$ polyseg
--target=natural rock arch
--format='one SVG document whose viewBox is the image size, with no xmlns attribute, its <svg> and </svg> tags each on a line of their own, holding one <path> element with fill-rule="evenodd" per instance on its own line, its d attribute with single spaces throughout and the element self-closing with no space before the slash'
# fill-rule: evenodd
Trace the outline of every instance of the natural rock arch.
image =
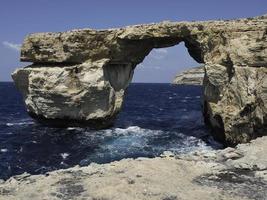
<svg viewBox="0 0 267 200">
<path fill-rule="evenodd" d="M 38 33 L 27 36 L 23 44 L 21 52 L 21 60 L 35 63 L 25 68 L 16 70 L 12 75 L 18 89 L 22 92 L 28 112 L 35 118 L 43 122 L 65 125 L 87 125 L 97 128 L 103 128 L 111 125 L 123 102 L 124 92 L 132 78 L 134 68 L 139 64 L 152 49 L 172 46 L 184 41 L 189 53 L 197 62 L 205 63 L 204 94 L 205 107 L 204 114 L 206 122 L 213 128 L 215 136 L 228 144 L 234 144 L 248 141 L 253 138 L 267 133 L 267 43 L 267 16 L 263 16 L 254 18 L 228 21 L 188 22 L 165 22 L 153 24 L 131 26 L 118 29 L 98 30 L 86 29 L 57 33 Z"/>
</svg>

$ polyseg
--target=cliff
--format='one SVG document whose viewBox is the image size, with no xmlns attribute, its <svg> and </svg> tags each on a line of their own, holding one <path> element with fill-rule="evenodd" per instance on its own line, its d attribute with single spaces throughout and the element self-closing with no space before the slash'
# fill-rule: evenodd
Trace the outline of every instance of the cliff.
<svg viewBox="0 0 267 200">
<path fill-rule="evenodd" d="M 195 67 L 178 74 L 176 76 L 173 81 L 173 84 L 180 85 L 201 85 L 203 84 L 204 74 L 204 66 L 198 66 L 200 67 Z"/>
<path fill-rule="evenodd" d="M 29 66 L 16 70 L 12 76 L 17 87 L 23 95 L 26 107 L 30 115 L 41 122 L 58 126 L 89 126 L 95 128 L 103 128 L 111 126 L 122 105 L 126 89 L 131 80 L 136 65 L 142 62 L 152 49 L 172 46 L 184 41 L 189 53 L 197 62 L 205 64 L 204 91 L 204 108 L 203 112 L 206 124 L 212 128 L 214 137 L 228 145 L 233 145 L 241 142 L 245 142 L 267 133 L 267 15 L 253 18 L 221 21 L 191 22 L 168 22 L 131 26 L 115 29 L 102 30 L 82 29 L 56 33 L 37 33 L 29 35 L 25 38 L 21 51 L 21 61 L 34 62 Z"/>
</svg>

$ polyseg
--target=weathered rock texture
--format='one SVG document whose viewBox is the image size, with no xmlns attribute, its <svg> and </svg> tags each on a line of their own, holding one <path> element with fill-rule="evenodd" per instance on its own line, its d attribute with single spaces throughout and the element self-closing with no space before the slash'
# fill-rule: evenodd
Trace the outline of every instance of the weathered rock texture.
<svg viewBox="0 0 267 200">
<path fill-rule="evenodd" d="M 204 70 L 204 66 L 198 66 L 200 67 L 195 67 L 178 74 L 176 76 L 173 81 L 173 84 L 182 85 L 202 85 L 203 83 L 204 76 L 205 72 Z"/>
<path fill-rule="evenodd" d="M 30 199 L 39 200 L 75 199 L 80 200 L 94 200 L 98 199 L 113 200 L 197 200 L 267 200 L 267 162 L 266 153 L 267 137 L 258 139 L 249 144 L 245 144 L 239 145 L 236 149 L 232 148 L 216 151 L 208 151 L 196 152 L 191 154 L 176 156 L 170 153 L 165 153 L 161 157 L 150 159 L 149 158 L 127 159 L 102 165 L 94 164 L 84 167 L 78 167 L 50 172 L 45 175 L 33 175 L 25 174 L 13 177 L 5 181 L 0 182 L 0 200 L 26 200 Z"/>
<path fill-rule="evenodd" d="M 37 119 L 51 123 L 67 125 L 82 123 L 101 128 L 111 125 L 123 102 L 124 92 L 132 78 L 134 68 L 145 58 L 153 48 L 159 48 L 172 46 L 184 41 L 190 55 L 199 63 L 205 63 L 204 94 L 204 115 L 207 123 L 213 128 L 215 137 L 229 144 L 235 144 L 241 142 L 246 142 L 253 138 L 267 133 L 267 25 L 267 15 L 255 18 L 227 21 L 187 22 L 166 22 L 144 25 L 131 26 L 119 29 L 99 30 L 84 29 L 58 33 L 40 33 L 28 35 L 23 43 L 21 53 L 21 60 L 35 63 L 25 68 L 19 69 L 13 73 L 13 78 L 18 88 L 23 94 L 28 112 Z"/>
</svg>

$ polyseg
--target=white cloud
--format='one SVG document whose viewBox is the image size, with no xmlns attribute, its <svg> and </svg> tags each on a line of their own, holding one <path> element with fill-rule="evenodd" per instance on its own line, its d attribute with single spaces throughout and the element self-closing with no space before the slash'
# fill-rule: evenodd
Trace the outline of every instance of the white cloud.
<svg viewBox="0 0 267 200">
<path fill-rule="evenodd" d="M 20 51 L 21 45 L 22 44 L 16 44 L 6 41 L 2 42 L 3 45 L 8 48 L 16 51 Z"/>
<path fill-rule="evenodd" d="M 144 61 L 144 62 L 138 65 L 139 68 L 137 69 L 144 71 L 158 70 L 162 70 L 164 68 L 159 66 L 165 66 L 164 61 L 164 59 L 168 54 L 169 53 L 167 49 L 163 48 L 159 48 L 161 49 L 153 49 Z"/>
<path fill-rule="evenodd" d="M 159 60 L 160 60 L 166 57 L 168 53 L 167 49 L 153 49 L 151 53 L 152 58 Z"/>
<path fill-rule="evenodd" d="M 162 48 L 160 49 L 154 49 L 155 52 L 162 54 L 167 54 L 168 53 L 167 49 Z"/>
<path fill-rule="evenodd" d="M 156 65 L 155 66 L 153 65 L 154 66 L 140 64 L 138 66 L 137 64 L 137 69 L 143 71 L 159 70 L 161 70 L 163 69 L 164 68 Z"/>
</svg>

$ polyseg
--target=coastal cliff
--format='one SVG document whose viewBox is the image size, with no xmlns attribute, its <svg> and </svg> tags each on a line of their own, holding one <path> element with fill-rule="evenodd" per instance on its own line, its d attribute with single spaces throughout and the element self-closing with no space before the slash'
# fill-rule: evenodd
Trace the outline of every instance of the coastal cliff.
<svg viewBox="0 0 267 200">
<path fill-rule="evenodd" d="M 16 85 L 23 95 L 28 113 L 33 117 L 41 122 L 58 126 L 89 126 L 93 128 L 104 128 L 112 125 L 123 103 L 125 91 L 131 81 L 136 65 L 141 63 L 153 48 L 170 47 L 184 41 L 189 53 L 197 62 L 205 64 L 205 75 L 203 83 L 204 91 L 204 108 L 203 112 L 206 124 L 212 128 L 214 137 L 228 145 L 234 145 L 241 142 L 247 142 L 252 139 L 267 134 L 267 15 L 253 18 L 222 21 L 190 22 L 168 22 L 131 26 L 115 29 L 102 30 L 82 29 L 56 33 L 37 33 L 29 35 L 25 38 L 21 51 L 21 61 L 34 62 L 29 66 L 16 70 L 12 75 Z"/>
<path fill-rule="evenodd" d="M 173 81 L 173 84 L 180 85 L 202 85 L 203 83 L 204 76 L 205 72 L 204 70 L 204 66 L 198 66 L 200 67 L 195 67 L 177 74 Z"/>
</svg>

